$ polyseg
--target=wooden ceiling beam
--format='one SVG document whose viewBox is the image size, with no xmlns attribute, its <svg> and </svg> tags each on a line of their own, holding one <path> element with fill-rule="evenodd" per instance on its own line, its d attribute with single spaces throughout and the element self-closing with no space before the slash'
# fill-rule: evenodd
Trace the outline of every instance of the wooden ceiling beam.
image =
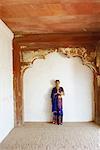
<svg viewBox="0 0 100 150">
<path fill-rule="evenodd" d="M 85 42 L 80 42 L 76 41 L 78 42 L 72 41 L 73 42 L 69 41 L 71 42 L 33 42 L 35 43 L 30 46 L 30 43 L 26 45 L 25 43 L 21 43 L 21 47 L 20 45 L 21 49 L 21 51 L 30 51 L 36 49 L 38 49 L 41 48 L 39 49 L 44 48 L 51 48 L 66 47 L 86 47 L 95 48 L 96 45 L 97 44 L 92 42 L 91 44 L 91 41 Z"/>
<path fill-rule="evenodd" d="M 19 43 L 25 43 L 40 42 L 74 42 L 72 41 L 76 42 L 74 41 L 78 42 L 77 41 L 81 42 L 85 42 L 87 43 L 88 41 L 92 41 L 90 42 L 95 41 L 95 42 L 99 40 L 100 40 L 100 33 L 81 33 L 69 34 L 59 33 L 55 33 L 53 34 L 31 34 L 21 35 L 17 35 L 15 36 L 15 40 Z"/>
</svg>

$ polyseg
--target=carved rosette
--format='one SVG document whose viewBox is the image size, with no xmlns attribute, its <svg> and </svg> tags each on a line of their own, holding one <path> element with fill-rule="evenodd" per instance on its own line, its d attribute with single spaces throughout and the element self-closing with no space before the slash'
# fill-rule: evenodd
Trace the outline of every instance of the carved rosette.
<svg viewBox="0 0 100 150">
<path fill-rule="evenodd" d="M 85 48 L 59 48 L 57 49 L 41 49 L 29 51 L 21 51 L 20 55 L 21 69 L 22 74 L 24 73 L 26 69 L 30 67 L 36 59 L 45 59 L 48 54 L 55 52 L 57 52 L 64 56 L 68 58 L 73 57 L 80 57 L 82 61 L 83 65 L 87 65 L 89 68 L 93 70 L 97 73 L 97 68 L 95 62 L 96 57 L 96 53 L 94 52 L 89 52 L 89 54 Z"/>
</svg>

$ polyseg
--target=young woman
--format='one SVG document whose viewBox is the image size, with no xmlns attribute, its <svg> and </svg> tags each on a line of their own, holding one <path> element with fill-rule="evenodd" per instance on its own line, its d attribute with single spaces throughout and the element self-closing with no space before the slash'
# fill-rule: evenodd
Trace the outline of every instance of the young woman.
<svg viewBox="0 0 100 150">
<path fill-rule="evenodd" d="M 53 118 L 53 122 L 54 124 L 58 124 L 58 125 L 63 123 L 63 108 L 62 95 L 64 95 L 64 91 L 62 87 L 60 87 L 60 81 L 58 80 L 55 81 L 55 86 L 52 90 L 51 96 L 52 100 L 52 106 Z"/>
</svg>

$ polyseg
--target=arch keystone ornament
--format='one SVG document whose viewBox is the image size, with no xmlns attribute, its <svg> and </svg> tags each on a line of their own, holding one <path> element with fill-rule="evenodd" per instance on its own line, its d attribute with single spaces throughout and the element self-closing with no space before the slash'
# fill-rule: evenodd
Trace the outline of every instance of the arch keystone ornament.
<svg viewBox="0 0 100 150">
<path fill-rule="evenodd" d="M 19 60 L 20 66 L 20 74 L 19 72 L 18 77 L 14 78 L 15 88 L 18 87 L 15 90 L 16 95 L 18 95 L 18 89 L 20 93 L 20 95 L 19 100 L 16 96 L 15 101 L 15 111 L 16 121 L 15 121 L 17 126 L 20 125 L 22 125 L 24 122 L 23 116 L 24 116 L 23 112 L 24 108 L 23 94 L 23 76 L 25 71 L 35 63 L 33 62 L 37 59 L 46 59 L 47 55 L 49 55 L 51 53 L 56 52 L 63 56 L 64 57 L 68 58 L 75 57 L 80 57 L 82 61 L 83 65 L 87 65 L 92 70 L 94 74 L 94 78 L 95 76 L 97 77 L 98 75 L 98 85 L 100 80 L 99 76 L 99 68 L 97 64 L 96 65 L 96 60 L 97 56 L 96 51 L 90 51 L 83 47 L 80 48 L 55 48 L 45 49 L 29 50 L 24 50 L 26 51 L 20 49 L 19 56 L 20 56 Z M 94 102 L 95 100 L 96 86 L 96 82 L 94 85 Z M 16 78 L 18 78 L 18 80 L 16 83 Z M 16 84 L 17 82 L 17 86 Z M 94 81 L 95 83 L 95 80 Z"/>
</svg>

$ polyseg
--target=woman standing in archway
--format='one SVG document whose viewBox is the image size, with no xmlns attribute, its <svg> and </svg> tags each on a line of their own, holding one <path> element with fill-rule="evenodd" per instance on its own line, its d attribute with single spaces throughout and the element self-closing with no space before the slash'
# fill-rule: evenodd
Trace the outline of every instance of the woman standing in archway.
<svg viewBox="0 0 100 150">
<path fill-rule="evenodd" d="M 56 79 L 55 84 L 56 85 L 52 90 L 51 96 L 52 100 L 52 106 L 53 118 L 53 122 L 54 124 L 58 124 L 58 125 L 63 123 L 63 108 L 62 95 L 64 95 L 64 91 L 62 87 L 60 87 L 60 82 L 61 81 L 57 80 Z"/>
</svg>

